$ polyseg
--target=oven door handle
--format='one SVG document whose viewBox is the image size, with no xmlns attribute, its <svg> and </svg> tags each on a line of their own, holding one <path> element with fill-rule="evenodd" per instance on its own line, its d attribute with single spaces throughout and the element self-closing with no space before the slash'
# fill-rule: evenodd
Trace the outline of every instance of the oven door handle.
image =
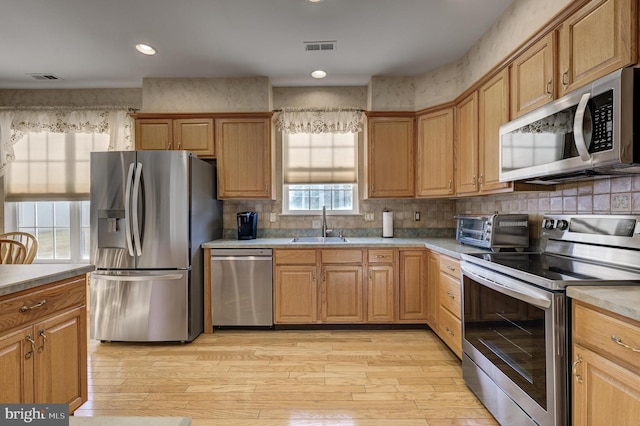
<svg viewBox="0 0 640 426">
<path fill-rule="evenodd" d="M 553 301 L 544 292 L 538 291 L 530 285 L 479 266 L 474 265 L 463 261 L 460 266 L 461 274 L 467 276 L 480 284 L 499 292 L 533 305 L 542 309 L 549 309 Z"/>
</svg>

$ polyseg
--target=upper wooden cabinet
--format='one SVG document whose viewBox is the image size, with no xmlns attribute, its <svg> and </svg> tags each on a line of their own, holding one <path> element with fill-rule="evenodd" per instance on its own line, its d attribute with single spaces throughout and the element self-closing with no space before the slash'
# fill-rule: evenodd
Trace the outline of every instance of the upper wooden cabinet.
<svg viewBox="0 0 640 426">
<path fill-rule="evenodd" d="M 427 197 L 450 196 L 454 194 L 454 109 L 450 107 L 441 110 L 418 116 L 417 121 L 417 160 L 416 197 Z"/>
<path fill-rule="evenodd" d="M 368 197 L 374 198 L 414 197 L 414 112 L 391 114 L 387 116 L 377 115 L 373 116 L 368 113 L 368 147 L 367 151 L 368 159 Z"/>
<path fill-rule="evenodd" d="M 218 175 L 218 199 L 272 199 L 275 194 L 273 187 L 274 152 L 271 140 L 271 118 L 259 118 L 217 118 L 215 122 L 216 132 L 216 143 Z"/>
<path fill-rule="evenodd" d="M 559 97 L 578 87 L 623 67 L 633 64 L 637 62 L 638 38 L 638 13 L 636 0 L 592 0 L 565 20 L 559 28 Z"/>
<path fill-rule="evenodd" d="M 511 189 L 511 182 L 499 182 L 499 127 L 509 121 L 509 70 L 505 68 L 479 88 L 478 95 L 479 100 L 478 119 L 479 175 L 478 179 L 479 191 L 483 193 L 493 193 Z"/>
<path fill-rule="evenodd" d="M 135 118 L 135 142 L 137 150 L 188 150 L 202 158 L 215 158 L 214 133 L 214 122 L 212 118 L 168 118 Z"/>
<path fill-rule="evenodd" d="M 456 134 L 457 136 L 455 144 L 455 178 L 456 194 L 475 194 L 478 190 L 477 180 L 478 174 L 478 92 L 474 91 L 456 106 Z"/>
<path fill-rule="evenodd" d="M 542 39 L 530 47 L 516 58 L 510 66 L 511 117 L 515 118 L 551 101 L 555 96 L 555 76 L 556 32 L 551 32 Z"/>
</svg>

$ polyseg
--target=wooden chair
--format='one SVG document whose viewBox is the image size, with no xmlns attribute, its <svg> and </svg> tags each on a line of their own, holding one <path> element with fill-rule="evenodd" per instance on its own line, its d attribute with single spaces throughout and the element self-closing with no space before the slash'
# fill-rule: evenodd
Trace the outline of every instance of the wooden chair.
<svg viewBox="0 0 640 426">
<path fill-rule="evenodd" d="M 27 251 L 25 246 L 20 242 L 15 240 L 9 239 L 0 239 L 0 264 L 23 264 L 25 260 L 27 255 Z"/>
<path fill-rule="evenodd" d="M 37 238 L 33 235 L 26 232 L 16 231 L 14 232 L 8 232 L 0 235 L 0 239 L 8 239 L 17 241 L 21 243 L 25 246 L 26 252 L 25 260 L 21 263 L 29 264 L 32 263 L 37 253 L 38 247 L 38 243 Z"/>
</svg>

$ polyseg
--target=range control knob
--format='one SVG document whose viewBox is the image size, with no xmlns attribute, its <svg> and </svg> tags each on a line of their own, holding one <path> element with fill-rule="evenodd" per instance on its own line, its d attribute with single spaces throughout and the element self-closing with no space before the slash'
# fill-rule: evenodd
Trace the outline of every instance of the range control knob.
<svg viewBox="0 0 640 426">
<path fill-rule="evenodd" d="M 543 225 L 544 228 L 548 230 L 550 230 L 554 228 L 554 222 L 553 220 L 545 219 Z"/>
<path fill-rule="evenodd" d="M 557 224 L 557 228 L 561 230 L 565 230 L 568 228 L 569 224 L 570 223 L 566 220 L 559 220 Z"/>
</svg>

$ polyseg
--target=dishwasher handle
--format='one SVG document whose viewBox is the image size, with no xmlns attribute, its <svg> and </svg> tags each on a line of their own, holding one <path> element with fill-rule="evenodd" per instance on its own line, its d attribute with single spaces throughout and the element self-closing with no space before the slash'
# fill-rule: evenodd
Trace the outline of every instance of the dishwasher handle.
<svg viewBox="0 0 640 426">
<path fill-rule="evenodd" d="M 246 248 L 248 249 L 211 249 L 210 251 L 211 259 L 220 257 L 224 258 L 233 257 L 245 257 L 250 256 L 263 257 L 267 257 L 271 258 L 273 250 L 271 249 L 264 249 L 258 248 L 252 249 Z"/>
<path fill-rule="evenodd" d="M 272 256 L 266 256 L 244 255 L 231 255 L 227 256 L 211 256 L 211 261 L 263 261 L 265 260 L 271 262 L 272 260 Z"/>
</svg>

